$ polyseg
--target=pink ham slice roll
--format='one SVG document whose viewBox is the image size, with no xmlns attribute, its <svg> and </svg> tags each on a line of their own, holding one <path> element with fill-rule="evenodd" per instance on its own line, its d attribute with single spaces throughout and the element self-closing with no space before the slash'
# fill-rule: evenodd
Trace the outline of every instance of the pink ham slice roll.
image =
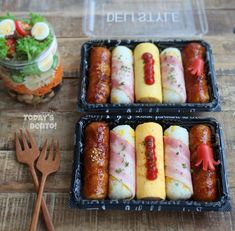
<svg viewBox="0 0 235 231">
<path fill-rule="evenodd" d="M 135 135 L 134 130 L 128 125 L 120 125 L 112 129 L 110 133 L 110 153 L 109 176 L 109 198 L 114 199 L 131 199 L 135 197 L 135 189 L 136 185 L 135 178 Z"/>
<path fill-rule="evenodd" d="M 164 135 L 165 162 L 166 187 L 166 193 L 168 199 L 176 200 L 181 199 L 188 199 L 192 196 L 193 192 L 192 181 L 191 177 L 190 164 L 190 153 L 188 145 L 188 133 L 186 129 L 179 126 L 172 126 L 165 130 Z"/>
<path fill-rule="evenodd" d="M 128 48 L 124 46 L 117 46 L 112 52 L 112 68 L 111 81 L 112 85 L 111 94 L 111 103 L 115 104 L 119 103 L 124 104 L 133 103 L 134 101 L 134 84 L 133 63 L 133 56 L 132 51 Z"/>
<path fill-rule="evenodd" d="M 186 101 L 186 93 L 183 68 L 181 55 L 180 51 L 176 48 L 168 48 L 164 50 L 163 50 L 160 55 L 161 67 L 162 85 L 163 91 L 163 102 L 166 103 L 185 103 Z"/>
</svg>

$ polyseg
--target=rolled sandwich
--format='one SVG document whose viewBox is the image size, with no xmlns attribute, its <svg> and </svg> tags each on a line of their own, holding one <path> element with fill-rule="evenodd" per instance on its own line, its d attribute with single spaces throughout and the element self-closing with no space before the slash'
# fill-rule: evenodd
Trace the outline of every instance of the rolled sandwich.
<svg viewBox="0 0 235 231">
<path fill-rule="evenodd" d="M 134 101 L 134 83 L 133 62 L 133 56 L 132 51 L 128 48 L 124 46 L 117 46 L 112 52 L 112 70 L 111 81 L 112 85 L 111 96 L 111 103 L 115 104 L 120 103 L 126 104 L 129 103 L 133 103 Z"/>
<path fill-rule="evenodd" d="M 109 176 L 109 198 L 114 199 L 131 199 L 135 197 L 135 141 L 135 137 L 134 139 L 135 134 L 134 130 L 128 125 L 119 125 L 111 130 L 110 135 L 110 153 Z"/>
<path fill-rule="evenodd" d="M 180 51 L 176 48 L 167 48 L 161 52 L 160 58 L 161 64 L 161 70 L 163 93 L 163 102 L 166 103 L 185 103 L 186 101 L 186 90 L 185 85 L 183 68 L 181 55 Z"/>
<path fill-rule="evenodd" d="M 159 52 L 158 47 L 151 43 L 142 43 L 137 45 L 134 51 L 134 61 L 135 83 L 135 97 L 137 102 L 162 103 L 162 91 L 161 80 L 160 67 Z"/>
<path fill-rule="evenodd" d="M 137 189 L 136 193 L 137 199 L 165 199 L 166 195 L 165 186 L 164 161 L 163 148 L 163 133 L 162 128 L 159 124 L 151 122 L 141 124 L 136 127 L 136 169 Z"/>
<path fill-rule="evenodd" d="M 171 126 L 165 130 L 164 135 L 165 162 L 166 187 L 166 193 L 168 199 L 176 200 L 181 199 L 188 199 L 192 196 L 193 192 L 192 182 L 190 168 L 190 160 L 189 141 L 189 137 L 188 133 L 186 129 L 179 126 Z"/>
</svg>

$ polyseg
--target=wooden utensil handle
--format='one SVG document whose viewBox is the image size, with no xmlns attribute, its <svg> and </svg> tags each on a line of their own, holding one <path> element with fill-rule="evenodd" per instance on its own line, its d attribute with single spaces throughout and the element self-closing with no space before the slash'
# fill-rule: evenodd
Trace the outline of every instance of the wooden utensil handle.
<svg viewBox="0 0 235 231">
<path fill-rule="evenodd" d="M 42 198 L 41 205 L 43 218 L 44 220 L 44 222 L 46 226 L 47 231 L 55 231 L 54 225 L 53 225 L 50 214 L 49 213 L 48 209 L 46 205 L 46 203 L 43 197 Z M 39 183 L 38 179 L 34 166 L 30 166 L 29 169 L 31 173 L 33 180 L 36 192 L 38 192 L 39 187 Z"/>
<path fill-rule="evenodd" d="M 35 205 L 33 214 L 30 227 L 30 231 L 36 231 L 38 222 L 39 215 L 41 204 L 43 193 L 44 188 L 47 176 L 43 174 L 42 177 L 39 189 L 37 196 L 36 202 Z"/>
</svg>

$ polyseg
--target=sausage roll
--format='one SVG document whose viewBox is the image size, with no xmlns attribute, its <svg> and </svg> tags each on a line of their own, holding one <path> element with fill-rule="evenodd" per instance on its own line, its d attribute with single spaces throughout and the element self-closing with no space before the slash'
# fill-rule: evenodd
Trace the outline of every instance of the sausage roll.
<svg viewBox="0 0 235 231">
<path fill-rule="evenodd" d="M 133 58 L 132 51 L 128 48 L 124 46 L 117 46 L 112 52 L 112 68 L 111 81 L 112 85 L 111 94 L 111 103 L 121 103 L 126 104 L 135 102 L 134 101 L 134 84 L 133 63 Z"/>
<path fill-rule="evenodd" d="M 88 82 L 87 99 L 88 103 L 92 103 L 99 104 L 107 103 L 108 100 L 110 95 L 110 91 L 111 71 L 111 53 L 107 48 L 103 47 L 92 47 L 90 53 L 90 58 L 88 78 Z"/>
<path fill-rule="evenodd" d="M 137 199 L 165 199 L 166 195 L 165 184 L 164 161 L 163 146 L 163 133 L 161 125 L 151 122 L 141 124 L 136 127 L 136 170 L 137 188 L 136 195 Z"/>
<path fill-rule="evenodd" d="M 189 139 L 188 132 L 186 129 L 179 126 L 171 126 L 165 130 L 164 135 L 165 164 L 166 186 L 166 194 L 168 199 L 176 200 L 181 199 L 188 199 L 192 196 L 193 192 L 192 182 L 190 168 L 190 162 Z"/>
<path fill-rule="evenodd" d="M 216 201 L 218 193 L 217 190 L 217 174 L 215 166 L 219 164 L 219 161 L 215 161 L 212 147 L 211 138 L 212 137 L 211 130 L 208 126 L 204 125 L 195 125 L 190 129 L 189 136 L 189 141 L 191 153 L 191 157 L 192 179 L 194 192 L 193 199 L 201 201 Z"/>
<path fill-rule="evenodd" d="M 135 197 L 135 143 L 134 130 L 128 125 L 119 125 L 110 131 L 110 153 L 109 176 L 109 198 L 114 199 L 131 199 Z"/>
<path fill-rule="evenodd" d="M 163 102 L 166 103 L 185 103 L 186 101 L 186 93 L 184 77 L 182 62 L 181 54 L 179 50 L 176 48 L 167 48 L 161 52 L 160 58 L 161 62 L 161 74 L 162 78 L 163 98 Z"/>
<path fill-rule="evenodd" d="M 137 45 L 134 51 L 134 61 L 135 83 L 135 97 L 137 102 L 160 103 L 162 103 L 162 88 L 161 84 L 160 63 L 159 52 L 158 47 L 151 43 L 142 43 Z"/>
<path fill-rule="evenodd" d="M 93 122 L 88 124 L 85 130 L 85 138 L 84 157 L 83 161 L 84 165 L 84 175 L 83 194 L 86 199 L 103 199 L 107 197 L 108 193 L 108 186 L 109 176 L 108 172 L 109 152 L 109 130 L 108 125 L 104 122 Z"/>
<path fill-rule="evenodd" d="M 201 45 L 198 43 L 189 43 L 183 48 L 182 55 L 184 70 L 185 79 L 187 96 L 187 102 L 192 103 L 205 103 L 209 102 L 209 95 L 207 79 L 205 71 L 205 60 L 204 62 L 205 54 L 205 48 Z"/>
</svg>

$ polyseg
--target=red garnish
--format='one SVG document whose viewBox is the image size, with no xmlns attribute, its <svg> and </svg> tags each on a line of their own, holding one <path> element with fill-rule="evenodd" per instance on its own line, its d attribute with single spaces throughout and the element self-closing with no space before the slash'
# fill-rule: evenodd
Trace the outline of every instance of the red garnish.
<svg viewBox="0 0 235 231">
<path fill-rule="evenodd" d="M 145 145 L 146 149 L 145 151 L 146 159 L 146 163 L 147 173 L 146 175 L 147 179 L 152 180 L 156 179 L 157 177 L 158 169 L 157 171 L 156 160 L 157 162 L 155 151 L 155 138 L 152 136 L 146 136 L 145 139 Z"/>
<path fill-rule="evenodd" d="M 196 59 L 195 59 L 192 63 L 188 68 L 188 70 L 192 73 L 190 74 L 197 76 L 195 77 L 201 76 L 204 71 L 204 64 L 205 66 L 203 59 L 199 58 L 198 58 Z"/>
<path fill-rule="evenodd" d="M 215 171 L 215 167 L 214 166 L 219 164 L 220 163 L 219 159 L 218 161 L 215 161 L 213 155 L 213 151 L 211 147 L 208 145 L 203 143 L 199 145 L 197 149 L 197 153 L 198 157 L 197 161 L 195 165 L 197 168 L 202 162 L 203 167 L 201 168 L 205 171 L 210 170 Z"/>
<path fill-rule="evenodd" d="M 16 50 L 16 40 L 12 38 L 8 38 L 10 39 L 7 39 L 6 43 L 8 47 L 8 54 L 7 52 L 8 57 L 12 57 L 14 54 Z"/>
<path fill-rule="evenodd" d="M 17 33 L 21 36 L 25 36 L 30 34 L 30 32 L 31 26 L 28 24 L 24 22 L 15 20 L 17 21 L 15 21 L 16 29 Z"/>
<path fill-rule="evenodd" d="M 150 85 L 154 84 L 155 81 L 154 76 L 154 61 L 153 57 L 151 53 L 150 53 L 147 52 L 142 55 L 142 59 L 144 60 L 144 79 L 146 84 Z"/>
</svg>

